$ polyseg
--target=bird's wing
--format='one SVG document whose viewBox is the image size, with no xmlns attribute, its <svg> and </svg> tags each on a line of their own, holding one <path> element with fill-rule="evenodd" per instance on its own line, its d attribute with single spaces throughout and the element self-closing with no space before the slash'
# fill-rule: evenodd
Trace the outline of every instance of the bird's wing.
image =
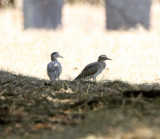
<svg viewBox="0 0 160 139">
<path fill-rule="evenodd" d="M 60 68 L 60 64 L 56 63 L 49 63 L 47 67 L 47 72 L 49 77 L 50 76 L 52 75 L 53 79 L 54 78 L 60 77 L 59 76 L 61 72 Z"/>
<path fill-rule="evenodd" d="M 94 74 L 98 71 L 100 65 L 96 62 L 95 62 L 93 63 L 92 63 L 86 66 L 82 71 L 75 79 L 80 79 L 84 78 L 88 76 L 90 76 Z"/>
</svg>

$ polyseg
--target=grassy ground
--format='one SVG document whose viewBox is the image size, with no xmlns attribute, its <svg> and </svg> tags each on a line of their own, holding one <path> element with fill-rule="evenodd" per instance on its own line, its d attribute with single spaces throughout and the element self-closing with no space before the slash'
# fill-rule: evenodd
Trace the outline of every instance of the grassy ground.
<svg viewBox="0 0 160 139">
<path fill-rule="evenodd" d="M 118 138 L 125 138 L 129 139 L 134 138 L 159 138 L 160 114 L 160 84 L 142 84 L 138 85 L 125 83 L 120 81 L 108 81 L 96 83 L 92 82 L 86 82 L 60 81 L 53 84 L 49 84 L 48 81 L 26 76 L 18 75 L 1 71 L 0 74 L 0 125 L 1 137 L 8 138 L 16 138 L 20 137 L 27 138 L 69 138 Z"/>
<path fill-rule="evenodd" d="M 151 19 L 151 27 L 149 32 L 139 26 L 135 29 L 127 31 L 105 31 L 105 14 L 103 6 L 77 5 L 66 5 L 63 9 L 63 28 L 56 31 L 34 30 L 23 31 L 22 21 L 22 13 L 20 10 L 10 9 L 0 10 L 0 68 L 4 70 L 0 72 L 0 136 L 6 138 L 72 138 L 85 138 L 90 139 L 99 138 L 134 139 L 149 138 L 160 138 L 159 130 L 160 124 L 160 107 L 159 109 L 160 101 L 160 54 L 160 38 L 160 3 L 154 2 L 152 6 Z M 107 69 L 98 77 L 98 83 L 90 82 L 73 82 L 72 80 L 83 68 L 87 64 L 97 60 L 97 57 L 102 54 L 105 54 L 113 60 L 107 63 Z M 63 66 L 63 71 L 61 77 L 62 81 L 50 85 L 48 79 L 46 72 L 46 66 L 50 59 L 50 53 L 54 51 L 59 51 L 65 58 L 60 60 Z M 5 71 L 14 71 L 14 73 L 7 72 Z"/>
</svg>

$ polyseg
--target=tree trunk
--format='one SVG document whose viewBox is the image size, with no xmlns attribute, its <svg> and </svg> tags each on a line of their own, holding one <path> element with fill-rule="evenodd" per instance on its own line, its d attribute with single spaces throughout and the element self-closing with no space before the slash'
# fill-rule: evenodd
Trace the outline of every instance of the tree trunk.
<svg viewBox="0 0 160 139">
<path fill-rule="evenodd" d="M 63 0 L 25 0 L 23 1 L 23 5 L 24 23 L 24 29 L 33 28 L 53 29 L 55 29 L 60 26 L 61 26 L 62 8 L 63 4 Z"/>
<path fill-rule="evenodd" d="M 144 28 L 149 29 L 150 25 L 150 12 L 151 4 L 152 0 L 105 0 L 106 4 L 106 6 L 107 26 L 106 24 L 107 29 L 111 30 L 115 30 L 122 29 L 126 30 L 130 28 L 136 27 L 138 25 L 142 25 Z"/>
</svg>

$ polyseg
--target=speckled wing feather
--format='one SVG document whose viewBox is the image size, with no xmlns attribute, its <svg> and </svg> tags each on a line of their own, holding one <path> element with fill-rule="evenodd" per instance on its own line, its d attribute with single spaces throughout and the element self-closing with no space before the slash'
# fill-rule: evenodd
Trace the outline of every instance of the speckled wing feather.
<svg viewBox="0 0 160 139">
<path fill-rule="evenodd" d="M 99 66 L 100 66 L 97 62 L 93 62 L 95 63 L 92 63 L 86 66 L 82 71 L 75 79 L 75 80 L 80 79 L 82 79 L 93 75 L 98 72 Z"/>
<path fill-rule="evenodd" d="M 47 71 L 48 75 L 49 76 L 51 80 L 56 80 L 58 77 L 59 79 L 59 77 L 61 73 L 61 67 L 60 63 L 58 63 L 50 62 L 47 67 Z"/>
</svg>

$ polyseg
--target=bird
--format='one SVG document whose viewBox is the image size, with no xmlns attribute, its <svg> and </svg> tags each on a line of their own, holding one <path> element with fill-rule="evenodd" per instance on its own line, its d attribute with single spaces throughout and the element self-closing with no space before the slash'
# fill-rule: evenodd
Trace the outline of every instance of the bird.
<svg viewBox="0 0 160 139">
<path fill-rule="evenodd" d="M 105 55 L 101 55 L 98 57 L 98 61 L 96 62 L 91 63 L 87 65 L 75 79 L 76 80 L 86 79 L 90 79 L 93 78 L 93 81 L 96 81 L 96 77 L 105 69 L 106 65 L 105 60 L 112 60 Z"/>
<path fill-rule="evenodd" d="M 51 61 L 52 62 L 48 63 L 47 68 L 47 73 L 49 77 L 52 82 L 56 81 L 57 79 L 60 80 L 60 76 L 62 72 L 62 68 L 61 63 L 56 59 L 59 58 L 64 58 L 57 52 L 53 52 L 51 55 Z"/>
</svg>

